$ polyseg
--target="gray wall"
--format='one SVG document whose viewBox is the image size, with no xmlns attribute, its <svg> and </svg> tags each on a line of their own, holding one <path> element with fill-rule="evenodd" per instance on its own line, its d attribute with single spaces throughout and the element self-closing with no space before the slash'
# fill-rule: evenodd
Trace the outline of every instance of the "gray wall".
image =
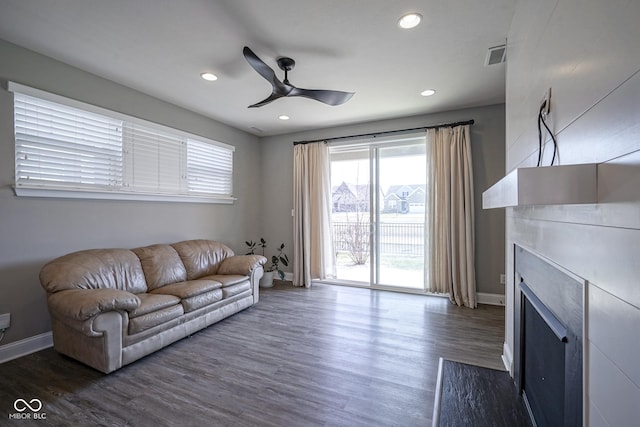
<svg viewBox="0 0 640 427">
<path fill-rule="evenodd" d="M 600 163 L 598 180 L 599 204 L 511 208 L 507 209 L 507 265 L 508 269 L 505 358 L 510 364 L 514 340 L 514 290 L 512 246 L 521 245 L 587 281 L 585 342 L 587 425 L 598 426 L 636 425 L 640 416 L 640 370 L 637 365 L 640 355 L 640 281 L 640 100 L 640 1 L 603 2 L 577 2 L 569 0 L 542 0 L 536 2 L 518 1 L 508 40 L 507 83 L 507 146 L 507 171 L 522 166 L 535 166 L 537 158 L 537 139 L 536 118 L 541 99 L 547 88 L 552 87 L 551 127 L 557 135 L 561 164 Z M 544 164 L 548 165 L 551 159 L 551 148 L 546 148 Z"/>
<path fill-rule="evenodd" d="M 292 240 L 292 210 L 293 141 L 308 140 L 423 126 L 473 119 L 475 123 L 471 128 L 471 139 L 474 173 L 476 228 L 476 271 L 478 292 L 504 294 L 504 286 L 499 283 L 499 275 L 504 272 L 504 212 L 499 210 L 485 211 L 481 209 L 482 192 L 501 177 L 504 171 L 505 117 L 505 106 L 498 105 L 374 122 L 262 138 L 260 142 L 262 169 L 263 196 L 261 214 L 261 228 L 267 241 L 271 243 L 284 242 L 291 256 Z"/>
<path fill-rule="evenodd" d="M 45 296 L 38 279 L 39 270 L 46 261 L 69 252 L 86 248 L 129 247 L 194 238 L 211 238 L 227 243 L 236 251 L 244 251 L 244 236 L 259 234 L 258 220 L 260 164 L 258 138 L 209 119 L 0 40 L 0 79 L 14 81 L 227 143 L 235 146 L 234 163 L 234 192 L 238 200 L 234 205 L 216 205 L 210 204 L 54 199 L 15 197 L 12 188 L 14 177 L 13 106 L 11 93 L 0 88 L 0 313 L 11 312 L 11 327 L 7 332 L 2 345 L 50 331 L 50 325 Z"/>
</svg>

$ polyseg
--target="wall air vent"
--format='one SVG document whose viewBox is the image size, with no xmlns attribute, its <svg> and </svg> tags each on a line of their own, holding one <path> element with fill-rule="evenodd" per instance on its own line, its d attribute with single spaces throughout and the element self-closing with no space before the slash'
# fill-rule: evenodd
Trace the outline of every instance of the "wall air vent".
<svg viewBox="0 0 640 427">
<path fill-rule="evenodd" d="M 487 66 L 498 64 L 505 62 L 506 58 L 506 45 L 500 45 L 498 46 L 492 47 L 488 49 L 484 65 Z"/>
</svg>

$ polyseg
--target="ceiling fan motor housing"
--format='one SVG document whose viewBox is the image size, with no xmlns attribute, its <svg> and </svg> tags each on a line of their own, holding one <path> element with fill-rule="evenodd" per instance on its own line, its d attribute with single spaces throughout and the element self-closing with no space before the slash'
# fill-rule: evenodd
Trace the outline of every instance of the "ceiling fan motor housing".
<svg viewBox="0 0 640 427">
<path fill-rule="evenodd" d="M 284 71 L 291 71 L 295 66 L 295 61 L 292 59 L 288 57 L 281 57 L 277 59 L 277 63 L 280 69 Z"/>
</svg>

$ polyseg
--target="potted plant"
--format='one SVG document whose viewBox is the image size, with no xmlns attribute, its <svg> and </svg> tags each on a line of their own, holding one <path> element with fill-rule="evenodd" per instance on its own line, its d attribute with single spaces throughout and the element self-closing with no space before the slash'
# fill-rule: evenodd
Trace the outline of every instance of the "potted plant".
<svg viewBox="0 0 640 427">
<path fill-rule="evenodd" d="M 271 264 L 265 268 L 263 276 L 260 280 L 259 286 L 265 288 L 272 287 L 273 285 L 274 273 L 277 274 L 280 280 L 284 280 L 285 274 L 280 265 L 287 267 L 289 264 L 289 260 L 287 255 L 283 251 L 285 246 L 283 242 L 277 249 L 277 253 L 271 257 Z M 262 255 L 264 256 L 267 244 L 264 238 L 260 238 L 259 242 L 255 242 L 251 240 L 245 242 L 248 248 L 247 255 L 254 255 L 257 248 L 261 248 Z"/>
<path fill-rule="evenodd" d="M 280 264 L 286 267 L 289 265 L 289 260 L 287 255 L 283 251 L 285 246 L 283 242 L 277 249 L 277 254 L 272 256 L 272 262 L 270 268 L 271 271 L 277 273 L 280 280 L 284 280 L 285 274 L 283 270 L 281 269 Z"/>
</svg>

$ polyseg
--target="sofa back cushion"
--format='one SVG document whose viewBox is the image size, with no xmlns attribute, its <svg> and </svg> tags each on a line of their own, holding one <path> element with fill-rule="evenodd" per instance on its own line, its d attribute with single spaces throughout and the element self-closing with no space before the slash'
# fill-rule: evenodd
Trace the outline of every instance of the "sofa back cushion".
<svg viewBox="0 0 640 427">
<path fill-rule="evenodd" d="M 233 251 L 225 245 L 218 242 L 207 240 L 190 240 L 176 243 L 172 245 L 179 255 L 186 269 L 187 275 L 187 280 L 194 280 L 206 276 L 212 275 L 217 273 L 220 263 L 226 258 L 234 255 Z"/>
<path fill-rule="evenodd" d="M 68 289 L 90 289 L 109 288 L 122 290 L 134 293 L 141 293 L 147 291 L 144 274 L 139 259 L 132 251 L 125 249 L 94 249 L 71 253 L 53 260 L 44 266 L 40 273 L 40 280 L 43 287 L 48 293 L 52 293 Z"/>
<path fill-rule="evenodd" d="M 187 274 L 186 269 L 175 249 L 171 245 L 165 244 L 158 244 L 145 247 L 138 248 L 131 250 L 137 255 L 140 260 L 145 277 L 148 289 L 153 290 L 166 285 L 187 280 Z"/>
</svg>

